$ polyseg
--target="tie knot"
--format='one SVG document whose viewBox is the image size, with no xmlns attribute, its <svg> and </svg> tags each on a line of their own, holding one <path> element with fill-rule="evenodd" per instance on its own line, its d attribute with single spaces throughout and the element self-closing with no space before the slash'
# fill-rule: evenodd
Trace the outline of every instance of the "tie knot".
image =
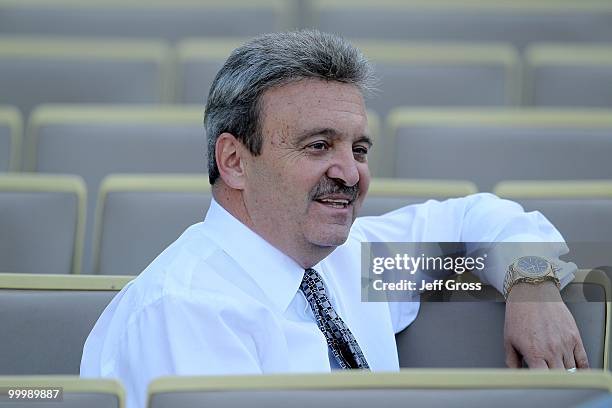
<svg viewBox="0 0 612 408">
<path fill-rule="evenodd" d="M 306 268 L 304 274 L 302 282 L 306 281 L 307 282 L 311 281 L 318 282 L 322 282 L 322 278 L 316 270 L 311 268 Z"/>
<path fill-rule="evenodd" d="M 314 299 L 319 298 L 323 298 L 327 301 L 327 296 L 324 284 L 322 279 L 318 272 L 311 268 L 305 269 L 305 270 L 305 271 L 300 287 L 306 298 L 310 303 Z"/>
</svg>

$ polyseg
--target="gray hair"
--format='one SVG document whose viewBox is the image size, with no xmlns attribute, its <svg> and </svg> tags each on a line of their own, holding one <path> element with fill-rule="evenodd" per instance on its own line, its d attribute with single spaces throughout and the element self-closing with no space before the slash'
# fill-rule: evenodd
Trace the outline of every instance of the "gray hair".
<svg viewBox="0 0 612 408">
<path fill-rule="evenodd" d="M 233 51 L 216 76 L 211 86 L 205 112 L 204 123 L 208 141 L 208 167 L 210 184 L 214 184 L 220 175 L 215 157 L 215 147 L 218 136 L 225 132 L 233 134 L 254 155 L 260 155 L 263 143 L 263 139 L 259 117 L 261 96 L 270 88 L 307 78 L 317 78 L 353 84 L 360 88 L 362 92 L 372 91 L 375 81 L 372 68 L 362 53 L 348 42 L 337 36 L 313 30 L 302 30 L 293 32 L 266 34 L 255 38 Z"/>
</svg>

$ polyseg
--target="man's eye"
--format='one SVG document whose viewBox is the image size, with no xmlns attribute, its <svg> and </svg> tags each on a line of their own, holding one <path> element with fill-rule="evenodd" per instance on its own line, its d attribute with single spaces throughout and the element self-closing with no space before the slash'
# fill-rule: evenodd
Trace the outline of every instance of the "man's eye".
<svg viewBox="0 0 612 408">
<path fill-rule="evenodd" d="M 328 147 L 327 143 L 322 141 L 321 141 L 310 144 L 308 147 L 311 149 L 316 150 L 326 150 Z"/>
<path fill-rule="evenodd" d="M 364 156 L 368 154 L 368 148 L 361 146 L 357 146 L 353 148 L 353 150 L 354 154 L 361 155 L 363 155 Z"/>
</svg>

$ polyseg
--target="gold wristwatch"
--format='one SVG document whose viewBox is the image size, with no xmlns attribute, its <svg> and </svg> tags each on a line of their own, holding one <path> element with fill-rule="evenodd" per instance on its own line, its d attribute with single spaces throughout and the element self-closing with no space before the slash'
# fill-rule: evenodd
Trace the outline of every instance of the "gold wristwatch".
<svg viewBox="0 0 612 408">
<path fill-rule="evenodd" d="M 557 269 L 548 259 L 538 256 L 524 256 L 514 261 L 509 267 L 504 279 L 503 294 L 506 300 L 510 291 L 515 284 L 521 282 L 532 284 L 537 284 L 546 281 L 553 281 L 558 288 L 560 288 L 560 281 L 556 274 Z"/>
</svg>

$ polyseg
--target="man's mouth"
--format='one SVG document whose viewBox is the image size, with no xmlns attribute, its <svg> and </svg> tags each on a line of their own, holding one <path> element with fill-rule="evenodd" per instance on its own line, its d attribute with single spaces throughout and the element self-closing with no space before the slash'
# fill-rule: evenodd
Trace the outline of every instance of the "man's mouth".
<svg viewBox="0 0 612 408">
<path fill-rule="evenodd" d="M 339 209 L 347 208 L 348 206 L 352 204 L 352 200 L 341 198 L 322 198 L 314 200 L 324 205 Z"/>
<path fill-rule="evenodd" d="M 344 185 L 338 181 L 324 177 L 320 181 L 311 191 L 310 196 L 311 200 L 315 201 L 331 209 L 338 210 L 346 210 L 352 207 L 357 199 L 360 195 L 359 185 L 347 186 Z"/>
</svg>

